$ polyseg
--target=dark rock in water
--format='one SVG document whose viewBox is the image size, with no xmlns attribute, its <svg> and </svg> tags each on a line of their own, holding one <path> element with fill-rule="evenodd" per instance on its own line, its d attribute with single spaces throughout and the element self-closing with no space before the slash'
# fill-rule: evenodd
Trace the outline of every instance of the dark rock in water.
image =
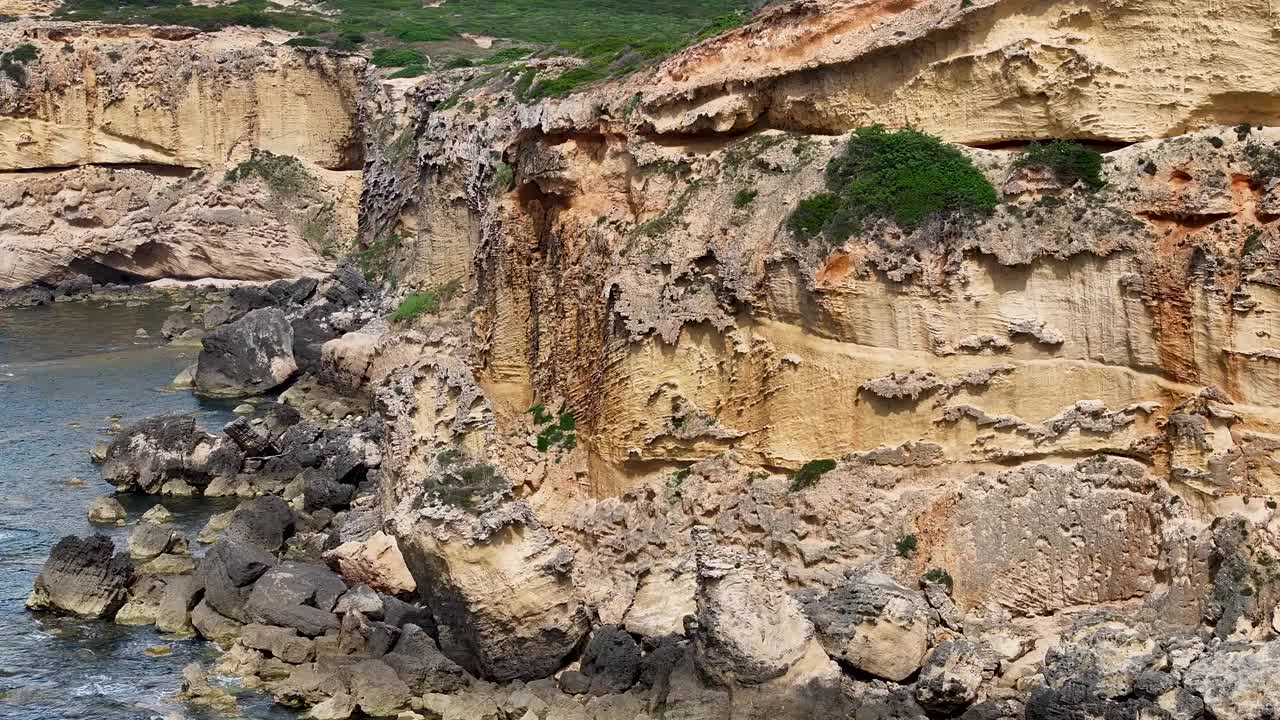
<svg viewBox="0 0 1280 720">
<path fill-rule="evenodd" d="M 332 611 L 338 599 L 348 589 L 341 578 L 323 566 L 289 562 L 284 562 L 268 570 L 255 584 L 245 604 L 245 610 L 249 617 L 260 623 L 297 629 L 300 634 L 313 637 L 340 627 L 337 617 Z"/>
<path fill-rule="evenodd" d="M 53 295 L 56 297 L 68 297 L 85 296 L 93 293 L 93 280 L 89 277 L 85 275 L 75 275 L 58 283 L 53 289 Z"/>
<path fill-rule="evenodd" d="M 184 313 L 176 313 L 169 316 L 164 322 L 161 329 L 161 333 L 164 338 L 171 340 L 180 336 L 192 327 L 190 316 Z"/>
<path fill-rule="evenodd" d="M 215 436 L 199 428 L 193 415 L 163 415 L 142 420 L 117 435 L 108 448 L 102 468 L 103 479 L 121 490 L 161 493 L 168 482 L 184 483 L 198 488 L 206 486 L 215 478 L 235 476 L 244 460 L 241 451 L 227 439 Z"/>
<path fill-rule="evenodd" d="M 472 682 L 472 678 L 465 670 L 442 654 L 435 642 L 421 627 L 410 624 L 404 627 L 399 639 L 390 653 L 381 659 L 394 670 L 416 696 L 429 693 L 453 693 L 467 686 Z"/>
<path fill-rule="evenodd" d="M 344 484 L 331 479 L 322 471 L 308 469 L 302 474 L 304 507 L 304 511 L 309 512 L 325 509 L 337 510 L 349 506 L 354 489 L 351 485 Z"/>
<path fill-rule="evenodd" d="M 128 589 L 134 578 L 133 564 L 122 554 L 116 554 L 113 542 L 106 536 L 99 535 L 83 539 L 75 536 L 66 536 L 56 544 L 35 581 L 33 591 L 25 604 L 32 609 L 64 611 L 82 616 L 104 618 L 112 617 L 126 602 Z"/>
<path fill-rule="evenodd" d="M 273 495 L 264 495 L 242 504 L 233 512 L 231 523 L 224 532 L 223 538 L 255 546 L 270 552 L 278 551 L 293 531 L 295 520 L 293 511 L 283 499 Z"/>
<path fill-rule="evenodd" d="M 249 617 L 244 608 L 253 583 L 277 562 L 275 558 L 261 547 L 224 537 L 214 544 L 201 560 L 196 573 L 205 590 L 204 601 L 216 612 L 240 623 L 249 622 Z"/>
<path fill-rule="evenodd" d="M 194 384 L 197 392 L 211 396 L 236 397 L 264 393 L 282 385 L 294 376 L 298 369 L 293 353 L 293 329 L 281 310 L 274 308 L 262 308 L 248 313 L 242 318 L 212 331 L 204 337 Z"/>
<path fill-rule="evenodd" d="M 581 672 L 591 678 L 591 689 L 594 694 L 612 694 L 624 692 L 634 684 L 640 671 L 641 649 L 629 633 L 616 625 L 604 625 L 594 630 L 584 652 L 581 664 Z"/>
</svg>

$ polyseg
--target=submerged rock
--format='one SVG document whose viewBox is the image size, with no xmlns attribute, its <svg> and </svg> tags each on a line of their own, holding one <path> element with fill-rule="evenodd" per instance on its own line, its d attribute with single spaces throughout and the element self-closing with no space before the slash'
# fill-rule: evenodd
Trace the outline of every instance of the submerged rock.
<svg viewBox="0 0 1280 720">
<path fill-rule="evenodd" d="M 25 603 L 28 608 L 42 610 L 57 610 L 88 617 L 105 618 L 114 616 L 128 599 L 128 590 L 134 579 L 134 566 L 123 554 L 116 554 L 113 542 L 105 536 L 97 535 L 84 539 L 74 536 L 64 537 L 56 544 L 35 581 L 33 591 Z"/>
<path fill-rule="evenodd" d="M 121 503 L 113 497 L 107 496 L 95 498 L 88 511 L 88 520 L 93 523 L 123 525 L 127 517 L 127 512 Z"/>
</svg>

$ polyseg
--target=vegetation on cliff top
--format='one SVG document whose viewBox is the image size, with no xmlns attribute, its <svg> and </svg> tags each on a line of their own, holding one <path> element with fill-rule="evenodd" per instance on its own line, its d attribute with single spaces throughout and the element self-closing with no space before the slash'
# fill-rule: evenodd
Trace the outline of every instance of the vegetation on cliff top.
<svg viewBox="0 0 1280 720">
<path fill-rule="evenodd" d="M 268 0 L 241 0 L 214 7 L 192 5 L 188 0 L 65 0 L 57 14 L 68 19 L 129 23 L 189 25 L 209 30 L 235 25 L 275 27 L 312 36 L 292 44 L 305 47 L 326 44 L 346 50 L 368 40 L 384 60 L 375 56 L 375 64 L 392 67 L 432 65 L 422 54 L 441 56 L 438 67 L 449 64 L 449 58 L 486 61 L 485 55 L 496 57 L 518 51 L 518 57 L 501 57 L 503 63 L 538 53 L 545 56 L 570 55 L 587 60 L 587 64 L 544 83 L 536 95 L 560 95 L 594 79 L 625 73 L 705 37 L 713 36 L 742 23 L 762 0 L 650 0 L 640 3 L 621 0 L 454 0 L 434 5 L 417 0 L 321 0 L 320 4 L 338 12 L 328 15 L 269 5 Z M 489 50 L 463 39 L 463 35 L 484 36 L 504 40 Z M 416 60 L 385 55 L 406 50 L 420 54 Z"/>
<path fill-rule="evenodd" d="M 998 201 L 996 190 L 964 153 L 932 136 L 911 129 L 889 132 L 879 125 L 857 130 L 841 155 L 831 160 L 826 169 L 826 192 L 812 196 L 801 202 L 788 221 L 789 228 L 799 237 L 807 239 L 822 233 L 833 245 L 841 242 L 862 229 L 864 222 L 883 218 L 891 220 L 906 231 L 913 230 L 933 216 L 961 213 L 988 214 L 994 209 Z"/>
<path fill-rule="evenodd" d="M 1031 143 L 1015 162 L 1016 167 L 1044 167 L 1050 169 L 1058 180 L 1065 184 L 1073 184 L 1078 181 L 1083 183 L 1091 190 L 1099 190 L 1106 184 L 1101 176 L 1102 162 L 1101 154 L 1073 141 L 1065 140 L 1054 140 L 1048 143 Z"/>
</svg>

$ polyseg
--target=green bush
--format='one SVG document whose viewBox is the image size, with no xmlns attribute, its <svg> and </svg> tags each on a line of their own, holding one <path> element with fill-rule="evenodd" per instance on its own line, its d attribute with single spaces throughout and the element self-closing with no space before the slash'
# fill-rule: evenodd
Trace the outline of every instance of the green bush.
<svg viewBox="0 0 1280 720">
<path fill-rule="evenodd" d="M 460 287 L 459 281 L 453 281 L 438 288 L 424 292 L 412 293 L 402 301 L 390 318 L 391 322 L 396 323 L 406 322 L 424 313 L 434 313 L 438 312 L 443 303 L 453 297 Z"/>
<path fill-rule="evenodd" d="M 954 584 L 953 578 L 944 570 L 935 568 L 928 571 L 922 578 L 923 583 L 941 584 L 945 585 L 949 591 L 952 589 Z"/>
<path fill-rule="evenodd" d="M 273 192 L 283 195 L 293 194 L 302 189 L 311 176 L 299 160 L 291 156 L 273 154 L 268 151 L 254 149 L 249 157 L 225 174 L 224 183 L 236 183 L 254 176 L 261 178 Z"/>
<path fill-rule="evenodd" d="M 740 189 L 735 195 L 733 201 L 734 208 L 742 208 L 753 203 L 759 193 L 754 189 Z"/>
<path fill-rule="evenodd" d="M 424 65 L 418 64 L 412 64 L 404 67 L 388 76 L 393 79 L 404 78 L 413 78 L 418 77 L 426 73 L 426 69 Z"/>
<path fill-rule="evenodd" d="M 379 48 L 372 53 L 372 63 L 381 67 L 402 67 L 414 65 L 421 65 L 425 63 L 425 58 L 420 51 L 410 48 Z"/>
<path fill-rule="evenodd" d="M 564 97 L 585 85 L 607 78 L 611 74 L 603 67 L 591 64 L 569 70 L 552 79 L 538 83 L 533 89 L 532 95 L 536 98 L 555 97 Z"/>
<path fill-rule="evenodd" d="M 515 177 L 514 170 L 511 166 L 504 162 L 498 161 L 495 173 L 495 184 L 501 191 L 506 192 L 512 190 L 515 184 Z"/>
<path fill-rule="evenodd" d="M 456 56 L 449 59 L 443 66 L 444 69 L 455 69 L 471 67 L 475 64 L 471 59 L 463 56 Z"/>
<path fill-rule="evenodd" d="M 1065 184 L 1073 184 L 1078 181 L 1083 183 L 1091 190 L 1097 190 L 1106 185 L 1101 176 L 1102 158 L 1100 153 L 1093 151 L 1074 141 L 1062 140 L 1055 140 L 1048 143 L 1031 143 L 1015 161 L 1015 167 L 1044 167 L 1052 170 L 1056 178 Z"/>
<path fill-rule="evenodd" d="M 324 46 L 324 42 L 316 38 L 308 37 L 296 37 L 286 41 L 285 45 L 293 47 L 319 47 Z"/>
<path fill-rule="evenodd" d="M 797 491 L 815 486 L 823 475 L 835 469 L 837 463 L 831 459 L 821 459 L 808 462 L 798 470 L 792 478 L 791 489 Z"/>
<path fill-rule="evenodd" d="M 545 452 L 554 447 L 558 447 L 565 450 L 573 450 L 576 446 L 576 417 L 571 413 L 562 413 L 558 419 L 547 413 L 544 405 L 536 404 L 528 411 L 532 416 L 536 426 L 541 426 L 536 441 L 537 449 L 541 452 Z"/>
<path fill-rule="evenodd" d="M 14 63 L 25 64 L 35 61 L 39 56 L 39 49 L 34 45 L 29 43 L 25 43 L 18 46 L 13 50 L 3 54 L 0 58 Z"/>
<path fill-rule="evenodd" d="M 830 242 L 839 243 L 860 230 L 864 222 L 881 218 L 891 220 L 907 231 L 913 230 L 931 217 L 959 213 L 988 214 L 999 201 L 994 187 L 962 152 L 927 134 L 910 129 L 889 132 L 879 125 L 857 130 L 849 141 L 843 154 L 833 159 L 826 168 L 826 186 L 831 195 L 818 195 L 801 204 L 791 221 L 791 227 L 800 237 L 813 237 L 818 223 Z"/>
<path fill-rule="evenodd" d="M 801 201 L 788 219 L 788 227 L 796 236 L 807 239 L 818 235 L 830 222 L 840 208 L 840 199 L 836 194 L 823 192 L 809 197 Z"/>
<path fill-rule="evenodd" d="M 911 557 L 916 551 L 918 547 L 918 538 L 912 533 L 901 538 L 896 544 L 896 549 L 897 553 L 900 557 L 907 558 Z"/>
</svg>

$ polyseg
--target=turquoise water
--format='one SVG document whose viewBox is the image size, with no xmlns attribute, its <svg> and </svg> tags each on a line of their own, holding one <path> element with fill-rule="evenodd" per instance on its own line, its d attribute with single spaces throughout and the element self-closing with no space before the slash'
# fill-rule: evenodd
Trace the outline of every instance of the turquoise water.
<svg viewBox="0 0 1280 720">
<path fill-rule="evenodd" d="M 88 451 L 99 438 L 108 438 L 113 414 L 125 424 L 161 412 L 198 412 L 205 427 L 215 431 L 232 418 L 228 405 L 202 402 L 188 393 L 163 390 L 180 370 L 194 361 L 196 349 L 164 347 L 159 330 L 169 312 L 163 304 L 132 307 L 66 302 L 47 307 L 0 309 L 0 717 L 24 720 L 132 720 L 136 718 L 202 718 L 207 716 L 172 697 L 181 684 L 181 667 L 193 660 L 211 661 L 213 654 L 206 642 L 171 640 L 148 628 L 135 628 L 26 612 L 23 603 L 52 545 L 63 535 L 107 532 L 122 550 L 129 529 L 92 526 L 84 519 L 94 497 L 112 492 L 89 460 Z M 234 502 L 197 499 L 164 499 L 164 503 L 192 538 L 210 514 L 231 508 Z M 245 718 L 292 718 L 255 695 L 242 700 Z M 155 497 L 121 496 L 133 522 L 156 502 Z M 173 654 L 154 659 L 143 652 L 155 645 L 169 645 Z M 85 481 L 84 488 L 66 485 L 73 476 Z M 151 339 L 135 338 L 137 328 L 148 329 Z"/>
</svg>

